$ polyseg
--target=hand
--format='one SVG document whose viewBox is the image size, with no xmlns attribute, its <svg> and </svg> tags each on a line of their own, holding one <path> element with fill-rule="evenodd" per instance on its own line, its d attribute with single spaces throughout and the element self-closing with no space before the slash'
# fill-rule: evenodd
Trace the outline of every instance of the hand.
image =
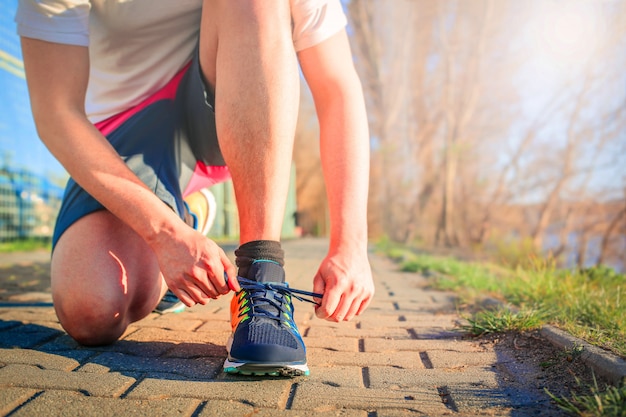
<svg viewBox="0 0 626 417">
<path fill-rule="evenodd" d="M 322 263 L 314 279 L 314 292 L 324 294 L 320 306 L 316 307 L 316 315 L 320 318 L 338 322 L 351 320 L 354 316 L 362 313 L 369 304 L 374 294 L 374 285 L 371 270 L 366 251 L 357 252 L 353 251 L 338 251 L 328 254 Z"/>
<path fill-rule="evenodd" d="M 152 247 L 156 254 L 159 263 L 160 269 L 169 288 L 186 306 L 192 306 L 198 303 L 204 305 L 209 301 L 229 292 L 231 288 L 238 292 L 240 288 L 236 278 L 236 268 L 230 261 L 223 250 L 215 243 L 198 232 L 181 223 L 175 230 L 173 236 L 169 234 L 158 240 Z M 226 283 L 225 274 L 228 278 L 228 284 Z"/>
</svg>

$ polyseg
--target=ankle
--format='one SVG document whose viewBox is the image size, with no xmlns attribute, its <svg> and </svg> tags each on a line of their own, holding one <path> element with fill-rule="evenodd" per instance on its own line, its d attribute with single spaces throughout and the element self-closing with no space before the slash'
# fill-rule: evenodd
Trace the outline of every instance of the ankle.
<svg viewBox="0 0 626 417">
<path fill-rule="evenodd" d="M 249 273 L 250 268 L 254 262 L 259 260 L 270 261 L 280 266 L 280 267 L 284 266 L 284 252 L 279 241 L 267 240 L 257 240 L 242 244 L 235 252 L 236 258 L 236 264 L 239 269 L 237 274 L 242 277 L 247 278 Z"/>
</svg>

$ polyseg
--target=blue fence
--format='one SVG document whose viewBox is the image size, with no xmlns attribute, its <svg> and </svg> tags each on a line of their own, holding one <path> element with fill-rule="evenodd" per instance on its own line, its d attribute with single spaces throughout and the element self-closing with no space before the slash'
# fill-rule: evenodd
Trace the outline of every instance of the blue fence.
<svg viewBox="0 0 626 417">
<path fill-rule="evenodd" d="M 24 170 L 13 170 L 5 168 L 0 168 L 0 241 L 31 238 L 50 238 L 54 225 L 63 194 L 63 188 L 52 183 L 48 179 Z"/>
</svg>

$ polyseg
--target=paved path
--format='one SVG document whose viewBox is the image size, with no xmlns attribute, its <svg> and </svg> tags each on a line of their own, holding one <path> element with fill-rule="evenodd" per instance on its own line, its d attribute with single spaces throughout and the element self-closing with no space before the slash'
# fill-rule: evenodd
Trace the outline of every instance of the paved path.
<svg viewBox="0 0 626 417">
<path fill-rule="evenodd" d="M 315 319 L 309 303 L 296 303 L 296 318 L 307 346 L 311 376 L 291 379 L 245 377 L 221 373 L 221 366 L 226 354 L 224 344 L 229 333 L 227 298 L 179 314 L 163 315 L 153 314 L 132 326 L 118 343 L 105 348 L 83 348 L 72 341 L 62 330 L 51 307 L 44 302 L 40 306 L 0 308 L 0 416 L 99 416 L 108 415 L 159 416 L 337 416 L 403 416 L 408 414 L 437 416 L 504 415 L 508 416 L 559 415 L 541 389 L 523 380 L 525 371 L 516 366 L 514 355 L 463 337 L 454 330 L 459 318 L 454 311 L 453 295 L 426 289 L 426 279 L 418 275 L 396 272 L 394 265 L 385 259 L 372 254 L 371 261 L 377 285 L 377 296 L 365 314 L 349 323 L 336 324 Z M 311 290 L 311 278 L 325 253 L 325 240 L 304 239 L 285 243 L 288 279 L 293 287 Z"/>
</svg>

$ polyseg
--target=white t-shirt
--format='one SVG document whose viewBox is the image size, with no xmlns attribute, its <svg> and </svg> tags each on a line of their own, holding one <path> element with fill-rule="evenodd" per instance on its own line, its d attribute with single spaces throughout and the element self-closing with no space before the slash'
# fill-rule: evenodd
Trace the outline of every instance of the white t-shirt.
<svg viewBox="0 0 626 417">
<path fill-rule="evenodd" d="M 18 34 L 25 37 L 39 39 L 51 42 L 89 47 L 90 57 L 90 75 L 86 101 L 86 113 L 94 124 L 141 102 L 167 83 L 191 58 L 198 39 L 202 0 L 20 0 L 16 16 Z M 311 47 L 330 37 L 346 26 L 346 19 L 339 0 L 290 0 L 294 47 L 298 51 Z"/>
</svg>

